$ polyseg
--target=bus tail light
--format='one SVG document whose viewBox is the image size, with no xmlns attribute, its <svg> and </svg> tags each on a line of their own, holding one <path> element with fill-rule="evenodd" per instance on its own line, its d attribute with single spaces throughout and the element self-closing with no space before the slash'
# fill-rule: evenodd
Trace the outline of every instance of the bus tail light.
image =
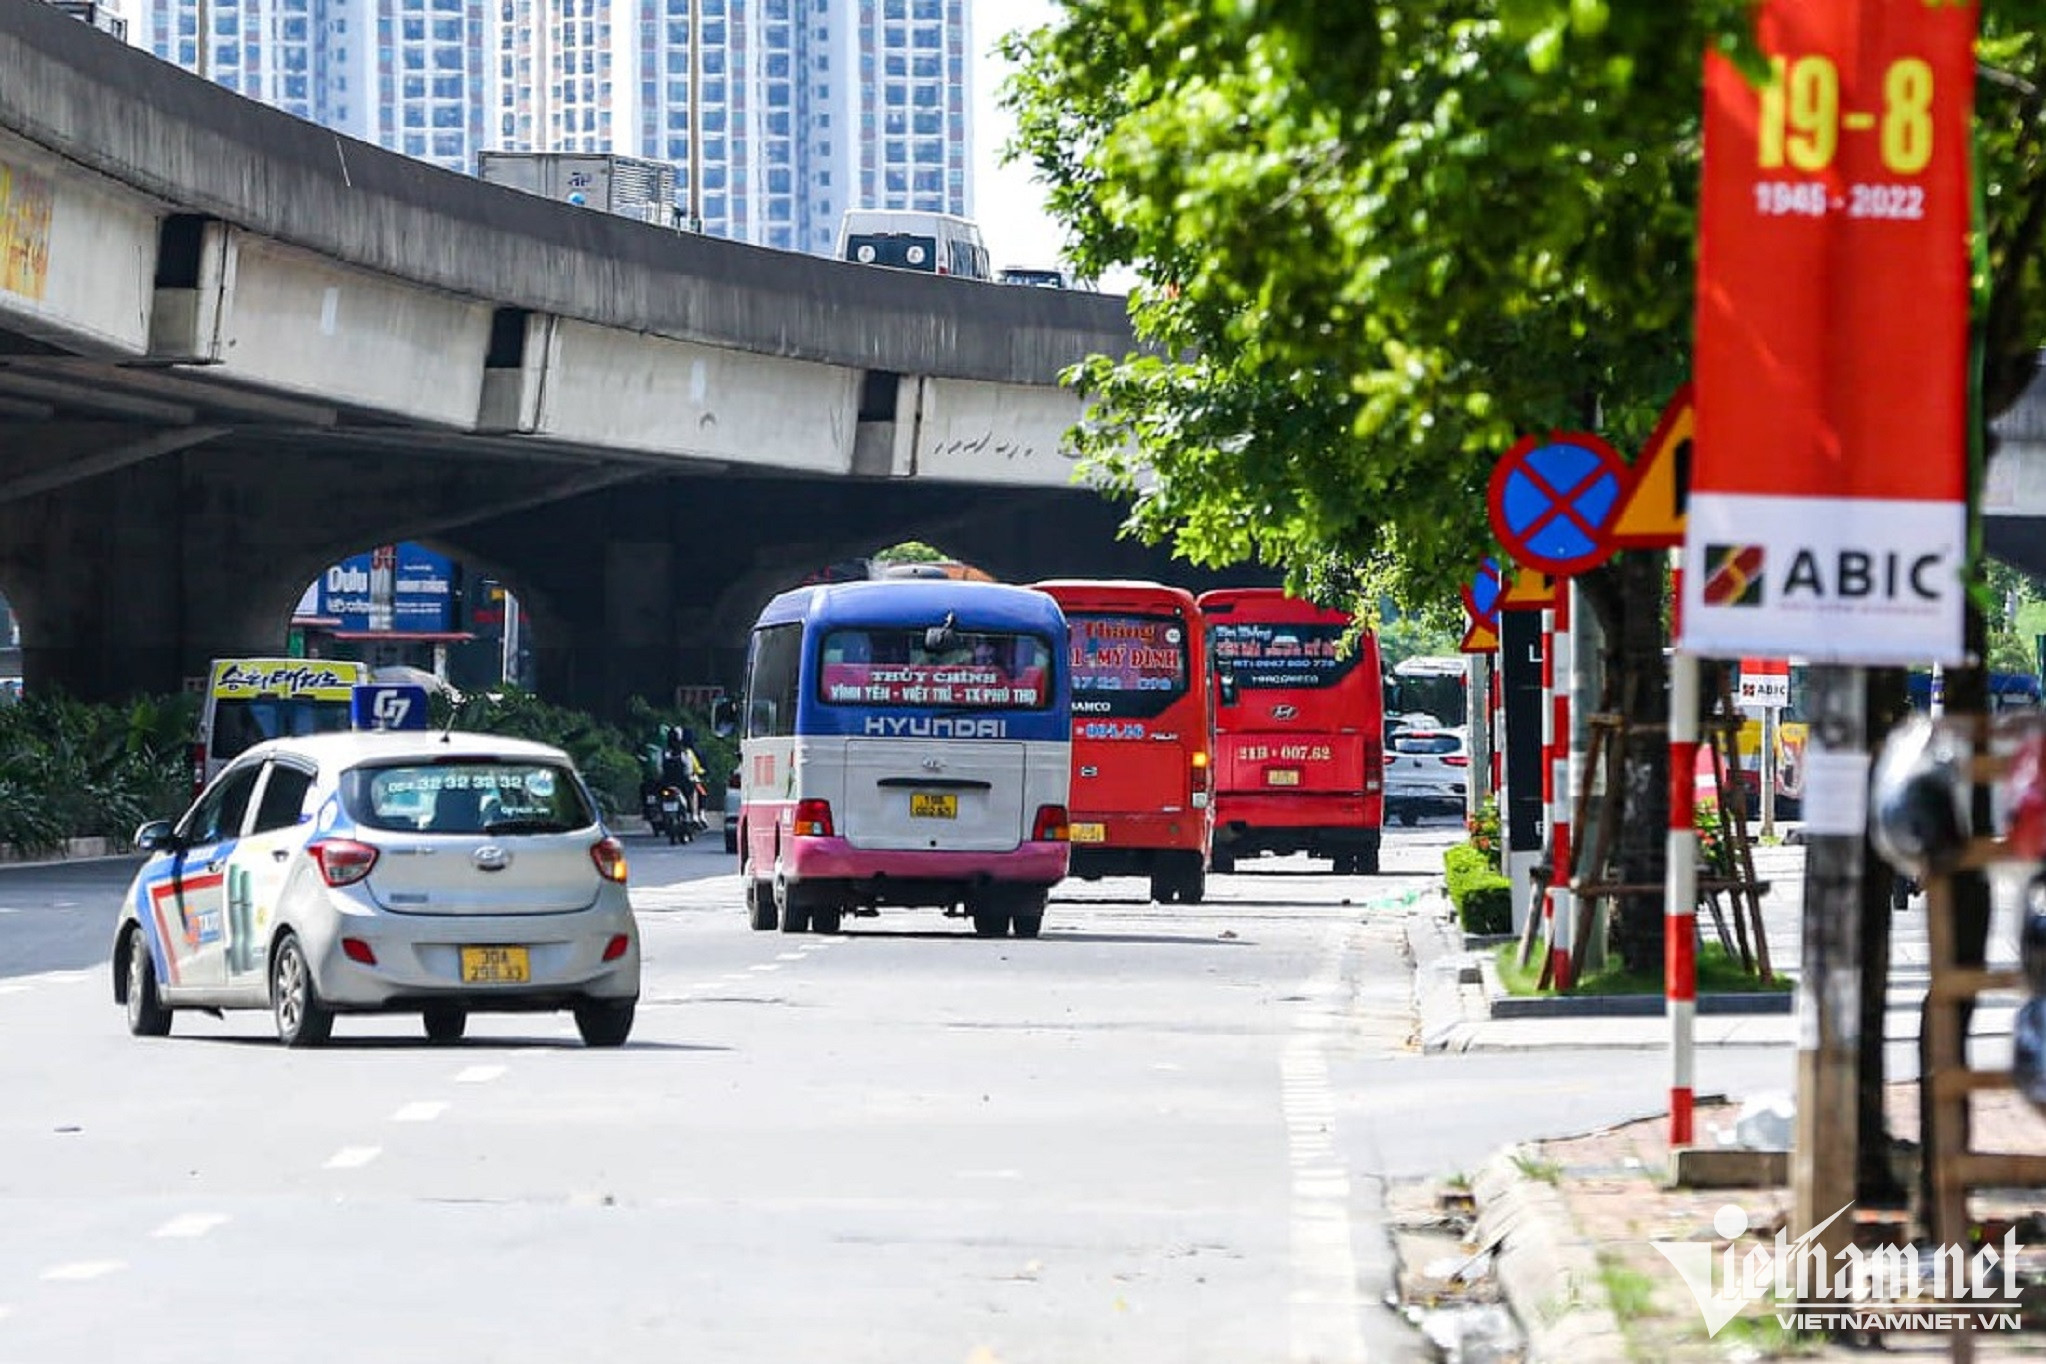
<svg viewBox="0 0 2046 1364">
<path fill-rule="evenodd" d="M 829 802 L 822 799 L 812 798 L 799 801 L 795 809 L 792 833 L 797 836 L 834 837 L 834 828 L 832 814 Z"/>
<path fill-rule="evenodd" d="M 1191 807 L 1198 810 L 1207 808 L 1213 787 L 1213 774 L 1210 754 L 1204 750 L 1195 750 L 1189 757 L 1190 767 Z"/>
<path fill-rule="evenodd" d="M 1032 840 L 1040 842 L 1050 841 L 1063 842 L 1069 840 L 1069 822 L 1067 809 L 1064 805 L 1049 804 L 1038 807 L 1033 825 Z"/>
<path fill-rule="evenodd" d="M 319 869 L 326 884 L 331 887 L 341 887 L 354 884 L 366 878 L 379 858 L 379 850 L 373 846 L 346 838 L 329 838 L 313 842 L 306 847 Z"/>
</svg>

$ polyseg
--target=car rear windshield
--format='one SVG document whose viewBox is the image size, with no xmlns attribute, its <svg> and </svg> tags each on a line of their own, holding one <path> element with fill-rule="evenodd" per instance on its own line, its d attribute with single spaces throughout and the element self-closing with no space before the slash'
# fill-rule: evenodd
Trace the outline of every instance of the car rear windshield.
<svg viewBox="0 0 2046 1364">
<path fill-rule="evenodd" d="M 458 760 L 454 761 L 358 767 L 344 774 L 340 790 L 347 813 L 363 827 L 384 830 L 453 834 L 561 833 L 589 827 L 596 820 L 579 782 L 568 768 L 542 761 Z"/>
<path fill-rule="evenodd" d="M 1069 614 L 1071 682 L 1075 715 L 1103 715 L 1137 718 L 1156 716 L 1188 690 L 1186 626 L 1179 618 L 1123 614 Z"/>
<path fill-rule="evenodd" d="M 1449 734 L 1409 734 L 1395 735 L 1392 742 L 1395 753 L 1428 755 L 1456 753 L 1461 747 L 1461 743 L 1456 736 Z"/>
<path fill-rule="evenodd" d="M 1332 687 L 1356 667 L 1360 654 L 1355 647 L 1343 650 L 1344 626 L 1329 624 L 1289 624 L 1250 622 L 1215 622 L 1210 628 L 1210 655 L 1217 670 L 1232 672 L 1238 686 L 1249 689 L 1320 688 Z"/>
<path fill-rule="evenodd" d="M 1049 706 L 1052 690 L 1052 651 L 1047 639 L 1029 634 L 959 630 L 951 632 L 943 649 L 931 650 L 922 628 L 872 627 L 832 630 L 825 636 L 820 657 L 820 697 L 828 704 L 874 708 L 932 708 L 948 710 L 1039 710 Z"/>
</svg>

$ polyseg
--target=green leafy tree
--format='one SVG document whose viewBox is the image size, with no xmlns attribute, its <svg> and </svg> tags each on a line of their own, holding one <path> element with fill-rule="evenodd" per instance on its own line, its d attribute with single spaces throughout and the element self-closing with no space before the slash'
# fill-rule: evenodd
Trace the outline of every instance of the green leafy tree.
<svg viewBox="0 0 2046 1364">
<path fill-rule="evenodd" d="M 948 562 L 952 558 L 941 550 L 927 543 L 919 541 L 905 541 L 878 551 L 871 558 L 877 563 L 909 563 Z"/>
<path fill-rule="evenodd" d="M 1704 51 L 1715 46 L 1757 69 L 1747 0 L 1618 5 L 1606 0 L 1454 0 L 1333 5 L 1306 0 L 1066 0 L 1058 22 L 1007 43 L 1019 70 L 1005 94 L 1020 129 L 1013 149 L 1036 166 L 1081 275 L 1134 268 L 1138 353 L 1094 358 L 1072 375 L 1092 401 L 1075 443 L 1100 481 L 1136 498 L 1133 528 L 1209 566 L 1253 560 L 1284 567 L 1297 591 L 1352 577 L 1405 603 L 1448 600 L 1487 540 L 1483 488 L 1497 455 L 1521 432 L 1592 425 L 1625 450 L 1635 448 L 1689 363 Z M 1976 307 L 1986 420 L 2010 406 L 2034 372 L 2046 322 L 2039 244 L 2046 233 L 2046 96 L 2041 87 L 2046 0 L 1984 0 L 1975 169 L 1983 208 Z M 1666 720 L 1660 562 L 1635 553 L 1582 580 L 1607 639 L 1614 703 L 1640 721 Z M 1666 805 L 1662 744 L 1651 729 L 1625 753 L 1620 880 L 1659 884 Z M 1616 935 L 1627 968 L 1653 970 L 1662 956 L 1660 900 L 1639 896 L 1623 904 Z"/>
</svg>

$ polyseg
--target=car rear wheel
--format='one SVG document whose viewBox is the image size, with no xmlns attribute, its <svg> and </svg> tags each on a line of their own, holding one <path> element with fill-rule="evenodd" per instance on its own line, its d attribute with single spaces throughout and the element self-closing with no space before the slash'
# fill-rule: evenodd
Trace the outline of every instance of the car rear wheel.
<svg viewBox="0 0 2046 1364">
<path fill-rule="evenodd" d="M 296 937 L 287 935 L 279 943 L 273 959 L 271 978 L 271 1003 L 279 1039 L 288 1048 L 318 1047 L 331 1037 L 334 1015 L 320 1000 L 306 957 Z"/>
<path fill-rule="evenodd" d="M 578 1031 L 587 1047 L 619 1048 L 628 1040 L 634 1021 L 636 1001 L 628 1000 L 621 1003 L 594 1001 L 578 1005 L 573 1011 Z"/>
<path fill-rule="evenodd" d="M 436 1005 L 425 1008 L 422 1015 L 425 1034 L 431 1042 L 442 1044 L 451 1043 L 460 1039 L 466 1030 L 467 1010 L 451 1005 Z"/>
<path fill-rule="evenodd" d="M 1179 881 L 1178 898 L 1182 904 L 1200 904 L 1204 900 L 1206 874 L 1196 854 L 1192 861 L 1184 867 Z"/>
<path fill-rule="evenodd" d="M 842 906 L 835 904 L 821 905 L 811 908 L 809 916 L 811 932 L 821 934 L 836 934 L 841 930 Z"/>
<path fill-rule="evenodd" d="M 171 1030 L 173 1013 L 161 1003 L 153 957 L 145 935 L 139 927 L 129 934 L 126 993 L 126 1017 L 131 1035 L 165 1037 Z"/>
<path fill-rule="evenodd" d="M 773 902 L 780 921 L 781 931 L 790 934 L 804 933 L 810 928 L 811 908 L 805 903 L 799 890 L 790 886 L 786 880 L 778 875 L 773 883 Z"/>
<path fill-rule="evenodd" d="M 1227 848 L 1218 846 L 1212 850 L 1210 857 L 1210 867 L 1215 873 L 1227 875 L 1233 873 L 1236 859 L 1233 851 Z"/>
<path fill-rule="evenodd" d="M 1025 939 L 1038 938 L 1041 932 L 1048 896 L 1044 891 L 1026 891 L 1018 894 L 1010 914 L 1011 931 L 1015 937 Z"/>
<path fill-rule="evenodd" d="M 748 876 L 746 880 L 745 891 L 751 927 L 757 931 L 773 931 L 778 925 L 779 915 L 770 889 L 766 884 Z"/>
<path fill-rule="evenodd" d="M 971 911 L 975 934 L 984 938 L 995 938 L 1005 936 L 1009 930 L 1010 914 L 1004 905 L 975 905 Z"/>
</svg>

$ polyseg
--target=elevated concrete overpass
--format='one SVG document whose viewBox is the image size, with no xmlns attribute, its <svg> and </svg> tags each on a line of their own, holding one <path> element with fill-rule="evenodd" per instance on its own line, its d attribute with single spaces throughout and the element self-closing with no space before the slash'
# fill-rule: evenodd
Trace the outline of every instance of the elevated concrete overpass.
<svg viewBox="0 0 2046 1364">
<path fill-rule="evenodd" d="M 217 653 L 277 647 L 297 592 L 323 565 L 374 542 L 425 538 L 486 564 L 536 605 L 544 687 L 566 699 L 610 709 L 631 692 L 659 694 L 703 652 L 731 642 L 760 595 L 815 564 L 916 535 L 1003 563 L 1010 574 L 1173 573 L 1160 554 L 1115 542 L 1116 512 L 1074 484 L 1059 442 L 1080 407 L 1055 381 L 1064 365 L 1132 344 L 1121 299 L 887 272 L 676 233 L 449 174 L 295 119 L 184 73 L 33 0 L 0 0 L 0 586 L 22 616 L 27 681 L 94 696 L 173 687 Z"/>
</svg>

